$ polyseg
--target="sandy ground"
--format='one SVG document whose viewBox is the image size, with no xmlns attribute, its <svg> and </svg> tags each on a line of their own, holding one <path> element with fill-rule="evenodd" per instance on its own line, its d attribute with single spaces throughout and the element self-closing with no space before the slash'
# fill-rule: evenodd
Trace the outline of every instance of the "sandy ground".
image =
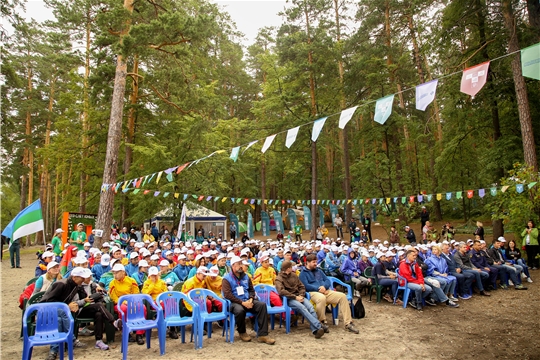
<svg viewBox="0 0 540 360">
<path fill-rule="evenodd" d="M 540 309 L 539 305 L 540 291 L 540 271 L 534 271 L 531 276 L 536 283 L 528 284 L 529 291 L 502 290 L 494 291 L 490 298 L 475 296 L 470 300 L 462 300 L 458 309 L 447 308 L 443 305 L 425 308 L 422 312 L 385 303 L 369 302 L 367 296 L 363 297 L 367 318 L 354 321 L 361 334 L 357 335 L 346 332 L 342 326 L 330 326 L 330 332 L 318 341 L 311 335 L 307 323 L 292 329 L 290 334 L 286 334 L 284 329 L 277 326 L 271 333 L 277 343 L 273 346 L 254 342 L 244 344 L 236 337 L 234 344 L 225 343 L 220 330 L 215 325 L 212 339 L 204 338 L 204 349 L 195 351 L 192 343 L 182 344 L 180 340 L 167 339 L 166 356 L 180 357 L 190 359 L 294 359 L 312 358 L 337 359 L 365 358 L 370 359 L 411 359 L 415 358 L 434 359 L 504 359 L 508 358 L 527 359 L 540 359 Z M 18 307 L 18 298 L 26 281 L 33 277 L 36 261 L 33 252 L 22 255 L 22 269 L 11 269 L 9 262 L 5 257 L 1 266 L 2 312 L 1 359 L 20 359 L 22 355 L 22 343 L 19 339 L 21 311 Z M 81 336 L 80 340 L 88 345 L 86 349 L 75 348 L 75 359 L 121 359 L 120 346 L 121 335 L 117 333 L 116 340 L 109 351 L 94 349 L 94 336 Z M 154 330 L 151 349 L 130 342 L 127 359 L 160 359 L 157 334 Z M 44 359 L 47 355 L 48 347 L 39 347 L 34 350 L 33 359 Z M 332 314 L 327 314 L 330 323 Z"/>
</svg>

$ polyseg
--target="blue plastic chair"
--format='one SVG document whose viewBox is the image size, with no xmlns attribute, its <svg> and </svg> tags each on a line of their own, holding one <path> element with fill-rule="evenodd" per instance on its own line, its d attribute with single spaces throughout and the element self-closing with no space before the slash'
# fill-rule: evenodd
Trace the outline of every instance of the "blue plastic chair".
<svg viewBox="0 0 540 360">
<path fill-rule="evenodd" d="M 191 338 L 191 342 L 195 336 L 194 346 L 196 350 L 198 346 L 198 336 L 197 327 L 199 319 L 199 309 L 198 304 L 191 300 L 187 295 L 177 291 L 161 293 L 156 300 L 158 306 L 163 309 L 163 320 L 160 325 L 162 338 L 159 339 L 160 349 L 160 354 L 164 356 L 165 352 L 166 328 L 170 326 L 181 326 L 181 337 L 182 343 L 185 343 L 185 325 L 192 325 Z M 180 312 L 180 308 L 182 306 L 182 301 L 190 304 L 193 307 L 192 316 L 182 316 Z"/>
<path fill-rule="evenodd" d="M 347 289 L 347 293 L 346 295 L 350 305 L 351 310 L 351 314 L 355 314 L 354 313 L 353 292 L 351 286 L 345 283 L 337 278 L 333 277 L 328 277 L 331 283 L 331 289 L 335 291 L 335 285 L 338 284 L 342 286 Z M 336 305 L 331 304 L 332 310 L 333 323 L 335 326 L 335 321 L 338 317 L 338 307 L 337 303 Z"/>
<path fill-rule="evenodd" d="M 410 294 L 410 290 L 407 285 L 407 281 L 404 277 L 399 274 L 399 269 L 396 269 L 396 273 L 398 280 L 398 286 L 396 292 L 395 291 L 393 303 L 395 304 L 398 297 L 399 290 L 403 290 L 404 291 L 403 296 L 403 308 L 407 308 L 408 299 Z"/>
<path fill-rule="evenodd" d="M 121 350 L 123 354 L 123 360 L 127 360 L 129 334 L 131 331 L 144 330 L 146 331 L 146 340 L 147 348 L 150 348 L 151 336 L 151 329 L 157 328 L 158 332 L 158 338 L 161 339 L 166 335 L 160 333 L 165 330 L 158 325 L 163 321 L 163 310 L 155 304 L 151 296 L 147 294 L 131 294 L 122 296 L 119 298 L 117 308 L 123 323 Z M 145 318 L 144 311 L 146 307 L 145 300 L 156 312 L 157 316 L 155 320 L 150 320 Z M 128 312 L 124 313 L 119 305 L 126 302 Z"/>
<path fill-rule="evenodd" d="M 207 334 L 208 338 L 211 338 L 212 330 L 212 322 L 222 320 L 224 324 L 223 329 L 223 333 L 227 342 L 230 342 L 229 325 L 230 319 L 228 302 L 220 297 L 212 291 L 207 289 L 193 289 L 188 294 L 189 298 L 198 304 L 199 312 L 199 322 L 197 326 L 198 336 L 199 348 L 203 348 L 203 334 L 204 324 L 208 322 L 207 329 Z M 209 313 L 207 307 L 206 300 L 209 295 L 222 303 L 222 312 L 213 312 Z"/>
<path fill-rule="evenodd" d="M 30 305 L 26 308 L 23 317 L 23 337 L 24 339 L 22 360 L 27 360 L 31 359 L 33 347 L 54 344 L 59 344 L 59 356 L 60 360 L 64 360 L 64 343 L 66 343 L 68 348 L 68 356 L 70 360 L 73 360 L 73 338 L 74 320 L 68 307 L 65 303 L 53 302 L 48 303 L 41 303 Z M 58 310 L 62 311 L 70 318 L 70 326 L 67 332 L 59 332 Z M 35 331 L 34 335 L 28 335 L 28 318 L 36 311 Z"/>
<path fill-rule="evenodd" d="M 287 297 L 282 297 L 283 306 L 272 306 L 270 302 L 270 293 L 274 292 L 279 295 L 275 287 L 270 285 L 263 284 L 259 284 L 254 287 L 254 289 L 260 301 L 265 303 L 267 307 L 267 312 L 270 316 L 271 322 L 271 329 L 274 330 L 275 320 L 273 315 L 285 313 L 285 319 L 286 333 L 289 334 L 290 330 L 290 320 L 291 308 L 288 306 Z M 280 315 L 280 329 L 282 324 L 282 318 Z"/>
</svg>

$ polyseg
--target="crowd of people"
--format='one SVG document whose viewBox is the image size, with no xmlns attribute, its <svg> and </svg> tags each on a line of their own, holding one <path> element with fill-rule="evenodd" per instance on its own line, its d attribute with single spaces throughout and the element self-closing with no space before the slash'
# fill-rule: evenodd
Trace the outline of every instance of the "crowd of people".
<svg viewBox="0 0 540 360">
<path fill-rule="evenodd" d="M 211 233 L 205 236 L 176 236 L 177 232 L 152 235 L 152 228 L 139 238 L 134 230 L 133 235 L 118 241 L 116 230 L 111 237 L 111 241 L 104 242 L 99 249 L 87 240 L 80 226 L 70 236 L 63 250 L 58 241 L 53 240 L 39 256 L 33 293 L 45 291 L 42 302 L 58 301 L 68 303 L 74 315 L 94 318 L 95 347 L 104 350 L 109 349 L 103 340 L 103 329 L 106 321 L 120 331 L 123 324 L 103 306 L 104 296 L 108 296 L 117 310 L 119 298 L 124 295 L 141 293 L 148 294 L 155 300 L 160 294 L 175 288 L 187 294 L 193 289 L 204 288 L 213 291 L 216 297 L 207 297 L 207 311 L 222 311 L 222 303 L 215 298 L 220 297 L 231 301 L 230 312 L 234 317 L 241 341 L 252 341 L 246 330 L 246 313 L 256 314 L 257 341 L 273 345 L 276 341 L 269 336 L 267 306 L 257 299 L 254 286 L 264 284 L 275 286 L 277 292 L 270 295 L 271 306 L 282 306 L 284 296 L 293 310 L 308 321 L 313 336 L 318 339 L 330 330 L 326 317 L 326 309 L 329 304 L 338 305 L 345 330 L 354 334 L 360 333 L 354 323 L 350 305 L 345 293 L 334 290 L 328 277 L 334 276 L 350 284 L 358 297 L 363 289 L 376 285 L 383 286 L 383 298 L 388 302 L 400 304 L 404 300 L 397 288 L 405 284 L 411 291 L 408 301 L 410 307 L 420 310 L 425 306 L 436 306 L 440 303 L 457 309 L 459 301 L 470 299 L 476 290 L 481 296 L 490 296 L 490 291 L 512 287 L 518 290 L 526 290 L 521 281 L 532 282 L 529 269 L 537 267 L 534 257 L 525 263 L 515 242 L 499 237 L 490 246 L 481 238 L 460 243 L 448 235 L 442 242 L 424 240 L 418 244 L 409 237 L 409 229 L 405 228 L 404 238 L 410 243 L 403 246 L 394 226 L 386 241 L 364 237 L 356 226 L 349 243 L 341 239 L 303 240 L 301 233 L 291 231 L 288 236 L 266 241 L 255 240 L 244 237 L 239 241 L 228 241 Z M 523 235 L 527 245 L 538 245 L 538 230 L 531 221 Z M 141 345 L 145 343 L 142 331 L 130 335 L 130 340 Z M 178 339 L 177 329 L 172 327 L 168 329 L 169 338 Z M 56 359 L 58 348 L 51 347 L 48 360 Z M 453 234 L 446 223 L 445 234 Z M 75 339 L 75 347 L 85 345 Z M 188 313 L 192 310 L 188 304 L 184 304 Z"/>
</svg>

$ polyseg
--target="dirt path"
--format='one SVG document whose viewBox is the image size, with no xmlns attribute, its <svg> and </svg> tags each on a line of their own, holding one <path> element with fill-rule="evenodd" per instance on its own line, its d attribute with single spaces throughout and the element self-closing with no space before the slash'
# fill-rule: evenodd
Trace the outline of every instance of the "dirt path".
<svg viewBox="0 0 540 360">
<path fill-rule="evenodd" d="M 367 318 L 355 321 L 361 333 L 356 335 L 345 332 L 342 326 L 338 327 L 331 326 L 331 331 L 318 341 L 311 336 L 307 324 L 301 324 L 287 335 L 284 329 L 277 328 L 270 333 L 277 340 L 274 346 L 255 343 L 241 343 L 237 337 L 233 345 L 225 343 L 217 327 L 211 339 L 204 339 L 204 349 L 195 351 L 191 343 L 181 344 L 180 340 L 167 339 L 167 357 L 197 359 L 311 359 L 315 357 L 325 359 L 354 359 L 358 358 L 377 359 L 491 359 L 495 358 L 540 359 L 540 318 L 539 313 L 540 271 L 533 271 L 532 276 L 536 283 L 529 284 L 529 291 L 501 290 L 495 291 L 490 298 L 475 296 L 469 301 L 461 300 L 459 309 L 450 309 L 442 305 L 427 308 L 421 312 L 409 308 L 405 309 L 385 303 L 370 303 L 364 296 Z M 18 307 L 18 298 L 26 281 L 33 277 L 36 261 L 34 255 L 26 254 L 22 256 L 22 269 L 10 269 L 9 259 L 2 262 L 2 316 L 1 353 L 2 359 L 20 359 L 22 355 L 22 342 L 19 338 L 21 311 Z M 75 350 L 75 359 L 121 359 L 119 333 L 110 351 L 95 350 L 93 337 L 79 337 L 89 347 Z M 154 332 L 151 349 L 133 344 L 129 344 L 128 359 L 160 359 L 157 338 Z M 47 355 L 48 347 L 34 349 L 34 359 L 44 359 Z"/>
</svg>

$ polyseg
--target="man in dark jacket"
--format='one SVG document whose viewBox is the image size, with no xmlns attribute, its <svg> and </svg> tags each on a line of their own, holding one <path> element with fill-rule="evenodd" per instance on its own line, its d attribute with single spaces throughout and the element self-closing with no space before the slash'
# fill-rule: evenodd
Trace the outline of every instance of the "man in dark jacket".
<svg viewBox="0 0 540 360">
<path fill-rule="evenodd" d="M 317 319 L 317 315 L 310 301 L 305 298 L 306 291 L 304 286 L 297 276 L 293 271 L 293 263 L 289 261 L 282 263 L 281 269 L 275 281 L 275 286 L 280 296 L 285 296 L 288 300 L 288 305 L 294 310 L 300 313 L 310 324 L 310 328 L 313 334 L 318 339 L 322 337 L 324 333 L 329 331 L 328 326 L 324 325 Z"/>
<path fill-rule="evenodd" d="M 486 255 L 481 249 L 481 245 L 480 241 L 476 240 L 473 243 L 473 247 L 471 251 L 471 262 L 475 267 L 479 269 L 483 272 L 486 272 L 489 276 L 489 281 L 496 290 L 496 281 L 500 270 L 495 267 L 490 266 L 487 260 Z"/>
<path fill-rule="evenodd" d="M 416 246 L 416 239 L 414 231 L 409 226 L 405 226 L 405 237 L 409 242 L 412 246 Z"/>
<path fill-rule="evenodd" d="M 518 265 L 512 265 L 506 262 L 505 258 L 501 250 L 501 246 L 505 241 L 504 237 L 500 236 L 493 244 L 493 247 L 486 251 L 489 257 L 488 261 L 490 265 L 498 268 L 502 268 L 509 276 L 511 280 L 514 285 L 516 290 L 527 290 L 527 288 L 522 285 L 521 278 L 521 272 L 522 268 Z M 501 276 L 501 283 L 505 285 L 506 277 L 502 278 Z"/>
<path fill-rule="evenodd" d="M 422 210 L 420 214 L 421 224 L 421 229 L 423 229 L 426 223 L 426 222 L 430 220 L 430 215 L 425 206 L 422 206 Z"/>
<path fill-rule="evenodd" d="M 458 265 L 454 257 L 451 255 L 449 245 L 447 244 L 443 244 L 441 257 L 446 261 L 448 268 L 448 273 L 453 276 L 457 277 L 458 287 L 458 297 L 465 300 L 471 298 L 471 295 L 468 294 L 470 288 L 475 278 L 475 275 L 469 272 L 464 272 L 462 268 Z"/>
<path fill-rule="evenodd" d="M 479 290 L 481 295 L 490 296 L 488 292 L 484 290 L 483 281 L 487 281 L 490 275 L 486 272 L 482 272 L 481 269 L 475 268 L 471 261 L 470 256 L 467 251 L 467 245 L 464 243 L 460 243 L 458 251 L 456 251 L 454 255 L 454 259 L 456 263 L 463 271 L 463 273 L 470 273 L 474 275 L 476 280 L 476 285 Z"/>
</svg>

